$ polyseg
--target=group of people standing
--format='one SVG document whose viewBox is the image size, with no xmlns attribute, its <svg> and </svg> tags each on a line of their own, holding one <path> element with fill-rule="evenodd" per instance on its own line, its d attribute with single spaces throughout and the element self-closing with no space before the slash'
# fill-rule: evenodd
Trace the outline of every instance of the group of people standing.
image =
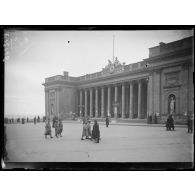
<svg viewBox="0 0 195 195">
<path fill-rule="evenodd" d="M 97 121 L 98 120 L 94 120 L 94 123 L 92 131 L 91 130 L 91 124 L 90 124 L 91 122 L 88 118 L 88 120 L 84 118 L 83 121 L 83 128 L 81 140 L 85 140 L 83 139 L 85 136 L 85 139 L 88 139 L 92 141 L 93 141 L 94 139 L 95 143 L 99 143 L 100 137 L 100 132 L 99 125 Z"/>
<path fill-rule="evenodd" d="M 52 126 L 55 130 L 55 137 L 57 137 L 55 138 L 62 137 L 63 126 L 62 121 L 63 120 L 61 120 L 56 117 L 54 117 L 53 121 Z M 44 134 L 46 139 L 47 139 L 47 135 L 49 135 L 51 139 L 52 137 L 53 139 L 52 134 L 50 122 L 50 119 L 47 119 L 46 121 L 45 130 L 45 134 Z"/>
<path fill-rule="evenodd" d="M 173 118 L 171 114 L 170 114 L 167 119 L 166 124 L 166 130 L 169 131 L 175 131 L 174 119 Z M 188 116 L 187 121 L 187 125 L 188 129 L 187 133 L 192 133 L 193 129 L 193 124 L 192 120 L 190 116 Z"/>
</svg>

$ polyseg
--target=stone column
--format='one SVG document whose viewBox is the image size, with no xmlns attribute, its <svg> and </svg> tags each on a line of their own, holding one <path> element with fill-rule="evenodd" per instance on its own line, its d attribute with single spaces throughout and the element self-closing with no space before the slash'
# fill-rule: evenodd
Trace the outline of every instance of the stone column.
<svg viewBox="0 0 195 195">
<path fill-rule="evenodd" d="M 87 117 L 87 89 L 85 89 L 85 117 Z"/>
<path fill-rule="evenodd" d="M 125 83 L 122 83 L 122 118 L 125 118 Z"/>
<path fill-rule="evenodd" d="M 142 93 L 141 95 L 141 90 L 142 84 L 140 79 L 138 82 L 138 117 L 140 120 L 141 116 L 141 99 Z"/>
<path fill-rule="evenodd" d="M 115 104 L 118 103 L 118 87 L 116 83 L 115 88 Z M 114 110 L 114 117 L 117 118 L 118 118 L 118 107 L 119 106 L 115 105 Z"/>
<path fill-rule="evenodd" d="M 80 117 L 82 117 L 82 105 L 83 107 L 82 102 L 82 90 L 80 90 L 80 107 L 79 105 L 80 109 Z"/>
<path fill-rule="evenodd" d="M 92 97 L 93 93 L 93 90 L 94 89 L 90 88 L 90 118 L 94 117 L 93 116 L 93 95 Z"/>
<path fill-rule="evenodd" d="M 60 109 L 59 111 L 60 106 L 59 97 L 60 89 L 58 87 L 57 92 L 57 116 L 60 117 Z"/>
<path fill-rule="evenodd" d="M 46 117 L 49 116 L 48 107 L 48 102 L 49 98 L 48 95 L 49 97 L 49 92 L 45 90 L 45 115 Z"/>
<path fill-rule="evenodd" d="M 153 98 L 154 98 L 153 101 L 154 110 L 154 114 L 157 113 L 161 114 L 160 113 L 160 101 L 161 103 L 160 99 L 161 95 L 160 96 L 161 82 L 161 74 L 160 70 L 156 70 L 153 74 L 153 91 L 154 89 Z M 177 111 L 177 108 L 176 109 Z"/>
<path fill-rule="evenodd" d="M 101 116 L 102 118 L 105 117 L 104 114 L 104 87 L 102 87 L 101 90 Z"/>
<path fill-rule="evenodd" d="M 55 116 L 59 116 L 57 114 L 57 89 L 55 89 L 55 106 L 54 104 L 55 110 Z"/>
<path fill-rule="evenodd" d="M 129 118 L 132 119 L 133 119 L 133 83 L 134 82 L 130 81 L 130 97 L 129 102 L 130 100 L 129 109 Z"/>
<path fill-rule="evenodd" d="M 98 117 L 98 88 L 96 88 L 95 91 L 95 117 Z"/>
<path fill-rule="evenodd" d="M 153 113 L 153 75 L 154 74 L 150 73 L 148 79 L 148 114 L 150 117 Z"/>
<path fill-rule="evenodd" d="M 111 115 L 110 112 L 110 104 L 111 90 L 111 86 L 108 86 L 108 92 L 107 99 L 108 97 L 107 102 L 107 114 L 110 118 Z"/>
</svg>

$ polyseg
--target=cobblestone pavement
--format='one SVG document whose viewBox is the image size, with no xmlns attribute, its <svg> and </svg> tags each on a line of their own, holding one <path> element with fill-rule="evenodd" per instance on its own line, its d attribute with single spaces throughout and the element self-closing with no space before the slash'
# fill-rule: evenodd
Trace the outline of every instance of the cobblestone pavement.
<svg viewBox="0 0 195 195">
<path fill-rule="evenodd" d="M 44 133 L 45 130 L 44 123 L 39 123 L 35 125 L 31 123 L 21 124 L 10 124 L 6 125 L 7 131 L 7 148 L 9 160 L 11 162 L 193 162 L 193 134 L 187 134 L 187 127 L 183 126 L 176 127 L 176 131 L 166 131 L 164 126 L 138 125 L 137 127 L 136 124 L 130 126 L 121 124 L 116 125 L 112 124 L 106 129 L 105 124 L 101 123 L 100 124 L 101 139 L 99 144 L 89 140 L 81 140 L 82 124 L 77 122 L 72 123 L 63 123 L 63 137 L 50 139 L 49 137 L 45 140 Z M 52 134 L 54 137 L 54 130 L 52 127 Z"/>
</svg>

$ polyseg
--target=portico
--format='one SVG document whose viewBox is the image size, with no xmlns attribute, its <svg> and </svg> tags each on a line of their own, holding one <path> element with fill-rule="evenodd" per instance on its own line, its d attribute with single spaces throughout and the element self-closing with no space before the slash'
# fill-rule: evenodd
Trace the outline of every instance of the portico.
<svg viewBox="0 0 195 195">
<path fill-rule="evenodd" d="M 131 118 L 129 119 L 137 118 L 141 119 L 147 117 L 147 98 L 148 94 L 147 90 L 148 82 L 148 78 L 145 78 L 137 80 L 129 80 L 123 81 L 119 83 L 111 84 L 87 88 L 83 88 L 79 89 L 80 99 L 79 104 L 80 116 L 85 116 L 85 117 L 89 116 L 92 118 L 96 117 L 97 118 L 103 118 L 106 116 L 117 118 Z M 95 107 L 95 113 L 93 110 Z M 89 95 L 90 98 L 88 98 L 88 93 Z M 84 101 L 83 100 L 84 96 Z"/>
</svg>

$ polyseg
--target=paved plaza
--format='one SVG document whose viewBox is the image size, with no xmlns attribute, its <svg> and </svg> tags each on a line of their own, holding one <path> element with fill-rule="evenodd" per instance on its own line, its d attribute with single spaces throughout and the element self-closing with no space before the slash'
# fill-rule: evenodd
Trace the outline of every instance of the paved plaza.
<svg viewBox="0 0 195 195">
<path fill-rule="evenodd" d="M 82 128 L 82 124 L 78 122 L 69 123 L 65 122 L 63 124 L 63 137 L 59 138 L 54 138 L 54 129 L 52 128 L 53 139 L 48 138 L 46 140 L 44 136 L 45 127 L 45 123 L 39 123 L 35 125 L 33 123 L 19 124 L 10 124 L 6 125 L 7 131 L 7 148 L 9 160 L 11 162 L 193 162 L 193 134 L 187 134 L 187 126 L 176 126 L 176 131 L 166 131 L 165 127 L 161 126 L 126 124 L 127 125 L 111 124 L 107 129 L 104 123 L 100 123 L 101 140 L 99 144 L 89 140 L 81 140 Z"/>
</svg>

